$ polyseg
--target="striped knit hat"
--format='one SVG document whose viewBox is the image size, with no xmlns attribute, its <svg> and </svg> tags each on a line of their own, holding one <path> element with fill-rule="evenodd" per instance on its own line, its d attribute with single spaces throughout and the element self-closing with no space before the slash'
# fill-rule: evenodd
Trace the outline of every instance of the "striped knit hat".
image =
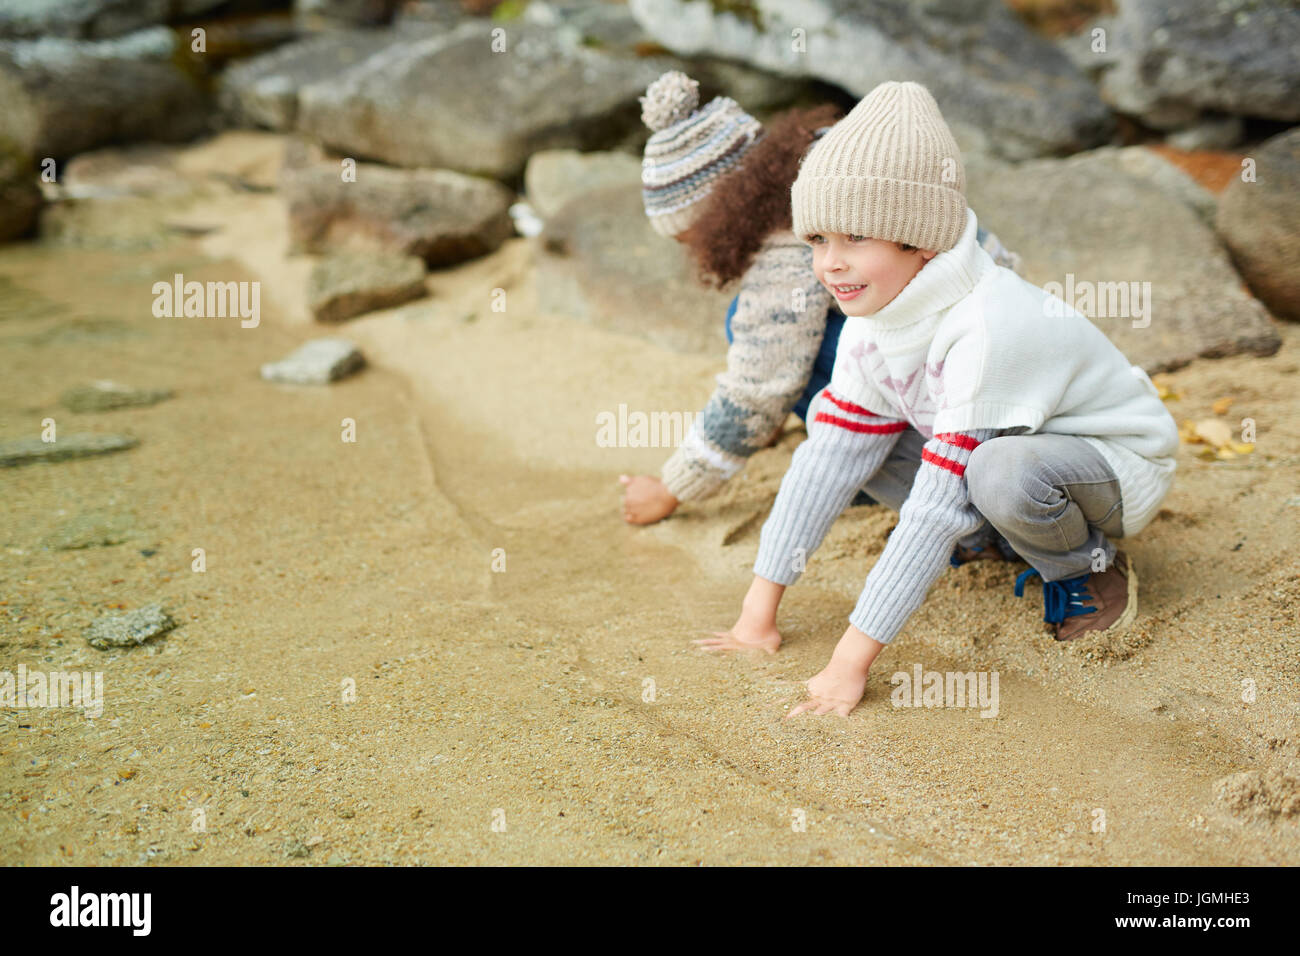
<svg viewBox="0 0 1300 956">
<path fill-rule="evenodd" d="M 698 110 L 698 82 L 679 71 L 669 71 L 649 86 L 641 100 L 643 121 L 653 131 L 644 150 L 642 176 L 644 209 L 657 233 L 672 238 L 689 227 L 700 209 L 698 202 L 709 194 L 717 180 L 729 172 L 762 134 L 761 124 L 730 98 L 719 96 Z"/>
<path fill-rule="evenodd" d="M 861 235 L 943 252 L 958 244 L 966 225 L 965 173 L 959 148 L 931 93 L 919 83 L 890 81 L 877 86 L 807 152 L 791 192 L 793 228 L 797 237 L 826 232 Z"/>
</svg>

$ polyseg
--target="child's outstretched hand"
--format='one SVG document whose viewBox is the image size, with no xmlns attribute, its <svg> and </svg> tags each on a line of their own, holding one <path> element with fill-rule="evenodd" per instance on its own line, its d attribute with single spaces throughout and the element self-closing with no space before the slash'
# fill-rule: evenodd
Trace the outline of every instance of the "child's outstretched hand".
<svg viewBox="0 0 1300 956">
<path fill-rule="evenodd" d="M 679 503 L 677 498 L 671 494 L 661 480 L 655 477 L 646 475 L 630 476 L 623 474 L 618 478 L 625 488 L 623 503 L 623 519 L 629 523 L 636 524 L 646 524 L 655 523 L 673 513 Z"/>
<path fill-rule="evenodd" d="M 796 705 L 786 716 L 786 720 L 809 710 L 819 715 L 833 713 L 846 718 L 862 699 L 871 664 L 884 645 L 873 640 L 851 625 L 837 645 L 830 662 L 822 671 L 807 682 L 809 700 Z"/>
<path fill-rule="evenodd" d="M 724 632 L 709 632 L 713 637 L 694 640 L 696 645 L 708 651 L 760 650 L 770 654 L 776 653 L 781 643 L 781 636 L 776 625 L 777 610 L 785 587 L 774 583 L 756 575 L 743 602 L 740 617 L 732 628 Z"/>
<path fill-rule="evenodd" d="M 747 622 L 743 615 L 730 630 L 722 632 L 708 632 L 714 636 L 707 638 L 697 639 L 693 643 L 708 651 L 760 650 L 770 654 L 776 653 L 780 646 L 782 638 L 774 624 L 763 624 Z"/>
</svg>

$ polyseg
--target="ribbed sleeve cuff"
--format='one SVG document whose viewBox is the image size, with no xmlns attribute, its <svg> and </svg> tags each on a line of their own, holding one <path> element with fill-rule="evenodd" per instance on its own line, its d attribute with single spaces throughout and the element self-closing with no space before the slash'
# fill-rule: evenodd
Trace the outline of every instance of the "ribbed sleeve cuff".
<svg viewBox="0 0 1300 956">
<path fill-rule="evenodd" d="M 698 501 L 714 495 L 728 480 L 728 476 L 716 469 L 697 459 L 692 459 L 679 449 L 664 465 L 661 474 L 661 479 L 669 492 L 681 502 Z"/>
<path fill-rule="evenodd" d="M 753 569 L 754 574 L 774 583 L 788 586 L 797 582 L 806 566 L 807 554 L 799 555 L 795 549 L 789 554 L 784 554 L 772 549 L 761 549 Z"/>
</svg>

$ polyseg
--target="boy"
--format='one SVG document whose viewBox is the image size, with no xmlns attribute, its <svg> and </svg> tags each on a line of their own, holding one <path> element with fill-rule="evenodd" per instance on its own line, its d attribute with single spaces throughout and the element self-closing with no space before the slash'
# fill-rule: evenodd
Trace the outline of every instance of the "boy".
<svg viewBox="0 0 1300 956">
<path fill-rule="evenodd" d="M 991 545 L 999 536 L 1032 566 L 1015 582 L 1018 597 L 1030 575 L 1042 578 L 1046 621 L 1058 641 L 1130 624 L 1136 612 L 1136 573 L 1110 538 L 1131 537 L 1149 523 L 1173 482 L 1178 429 L 1150 381 L 1085 317 L 993 261 L 975 242 L 977 224 L 964 199 L 965 175 L 957 146 L 930 92 L 917 83 L 886 82 L 875 89 L 808 151 L 792 190 L 794 232 L 813 247 L 814 272 L 847 317 L 830 383 L 818 397 L 807 439 L 796 451 L 762 535 L 753 580 L 736 626 L 698 643 L 711 650 L 754 648 L 775 652 L 780 643 L 775 614 L 785 587 L 792 584 L 858 487 L 899 510 L 900 519 L 870 575 L 828 666 L 808 682 L 810 699 L 790 711 L 848 715 L 861 699 L 870 665 L 920 604 L 961 541 L 983 534 Z M 896 491 L 898 459 L 906 455 L 902 440 L 923 443 L 911 488 Z"/>
</svg>

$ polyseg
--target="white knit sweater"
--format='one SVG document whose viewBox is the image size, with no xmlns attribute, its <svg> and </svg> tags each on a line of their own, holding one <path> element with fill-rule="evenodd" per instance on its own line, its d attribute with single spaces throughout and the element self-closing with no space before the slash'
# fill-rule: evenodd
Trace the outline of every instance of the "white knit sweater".
<svg viewBox="0 0 1300 956">
<path fill-rule="evenodd" d="M 798 447 L 762 533 L 754 574 L 783 585 L 796 583 L 811 555 L 858 488 L 878 470 L 909 425 L 927 438 L 919 468 L 895 529 L 871 571 L 849 621 L 882 644 L 891 642 L 943 571 L 958 539 L 977 530 L 983 520 L 970 501 L 965 472 L 972 450 L 1002 433 L 1044 432 L 1077 435 L 1097 447 L 1119 478 L 1125 538 L 1143 529 L 1171 486 L 1179 437 L 1176 425 L 1144 372 L 1130 363 L 1085 316 L 1065 307 L 1049 308 L 1048 294 L 995 263 L 975 242 L 975 216 L 968 212 L 967 229 L 956 247 L 931 259 L 892 301 L 872 316 L 848 318 L 842 331 L 831 381 L 809 412 L 809 438 Z"/>
<path fill-rule="evenodd" d="M 1015 428 L 1082 437 L 1103 455 L 1119 480 L 1123 505 L 1123 535 L 1132 538 L 1148 524 L 1172 485 L 1179 442 L 1178 428 L 1146 373 L 1125 357 L 1088 318 L 1005 268 L 997 266 L 975 240 L 976 218 L 968 209 L 966 230 L 957 246 L 932 258 L 896 297 L 873 315 L 848 319 L 842 331 L 831 386 L 839 395 L 877 414 L 903 417 L 927 438 L 938 432 Z"/>
</svg>

